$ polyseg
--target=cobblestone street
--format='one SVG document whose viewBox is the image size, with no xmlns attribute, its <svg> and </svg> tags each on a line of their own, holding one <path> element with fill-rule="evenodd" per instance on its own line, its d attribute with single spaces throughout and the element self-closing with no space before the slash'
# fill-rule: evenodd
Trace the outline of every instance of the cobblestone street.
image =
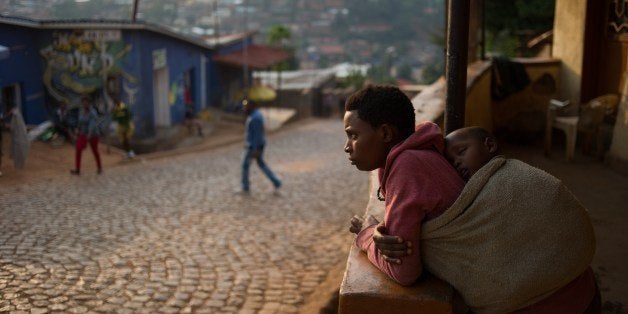
<svg viewBox="0 0 628 314">
<path fill-rule="evenodd" d="M 279 196 L 272 195 L 272 186 L 254 163 L 251 167 L 252 194 L 240 197 L 232 192 L 239 187 L 242 142 L 215 149 L 107 167 L 101 176 L 89 171 L 79 177 L 64 175 L 51 180 L 0 186 L 0 312 L 9 311 L 80 313 L 84 312 L 151 313 L 298 313 L 312 295 L 328 278 L 334 269 L 343 268 L 352 238 L 348 231 L 348 221 L 355 213 L 363 213 L 367 200 L 368 174 L 351 167 L 342 149 L 344 141 L 341 120 L 313 120 L 269 136 L 264 159 L 285 183 Z M 85 151 L 85 164 L 93 163 L 89 152 Z"/>
</svg>

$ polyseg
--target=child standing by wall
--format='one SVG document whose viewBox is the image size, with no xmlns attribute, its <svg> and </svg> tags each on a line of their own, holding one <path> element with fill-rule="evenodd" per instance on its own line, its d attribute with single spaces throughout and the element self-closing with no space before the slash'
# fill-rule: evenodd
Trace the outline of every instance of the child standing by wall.
<svg viewBox="0 0 628 314">
<path fill-rule="evenodd" d="M 90 97 L 86 95 L 81 98 L 81 107 L 79 111 L 78 126 L 78 134 L 76 142 L 75 163 L 75 168 L 70 171 L 73 175 L 80 175 L 82 152 L 86 147 L 88 143 L 94 155 L 96 161 L 98 174 L 102 174 L 102 168 L 100 156 L 98 148 L 99 140 L 99 136 L 100 136 L 97 124 L 98 117 L 94 108 L 92 108 Z"/>
</svg>

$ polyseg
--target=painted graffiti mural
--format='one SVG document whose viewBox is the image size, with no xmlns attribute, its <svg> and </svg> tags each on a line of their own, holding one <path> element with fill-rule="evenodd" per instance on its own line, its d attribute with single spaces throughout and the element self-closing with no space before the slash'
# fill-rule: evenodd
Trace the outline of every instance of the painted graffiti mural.
<svg viewBox="0 0 628 314">
<path fill-rule="evenodd" d="M 610 4 L 609 11 L 609 23 L 608 21 L 610 31 L 615 34 L 623 34 L 628 33 L 628 0 L 612 0 Z"/>
<path fill-rule="evenodd" d="M 52 43 L 39 51 L 43 58 L 45 67 L 43 77 L 43 81 L 49 94 L 57 101 L 73 105 L 83 94 L 90 94 L 97 98 L 104 99 L 117 93 L 117 97 L 121 96 L 119 89 L 115 86 L 121 83 L 130 101 L 135 99 L 137 79 L 124 71 L 121 64 L 131 50 L 131 46 L 123 41 L 120 30 L 77 30 L 73 31 L 56 31 L 52 33 Z M 111 85 L 112 77 L 115 83 Z"/>
</svg>

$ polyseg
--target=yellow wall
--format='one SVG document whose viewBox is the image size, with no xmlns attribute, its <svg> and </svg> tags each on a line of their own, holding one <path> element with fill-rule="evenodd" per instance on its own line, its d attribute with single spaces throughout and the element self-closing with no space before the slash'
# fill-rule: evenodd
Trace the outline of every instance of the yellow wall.
<svg viewBox="0 0 628 314">
<path fill-rule="evenodd" d="M 562 99 L 568 99 L 575 103 L 580 103 L 580 90 L 583 65 L 584 47 L 584 36 L 586 13 L 586 0 L 556 0 L 554 28 L 554 38 L 553 57 L 557 58 L 562 60 L 559 83 L 559 97 Z"/>
<path fill-rule="evenodd" d="M 543 130 L 547 105 L 550 99 L 558 96 L 556 89 L 548 90 L 546 85 L 541 86 L 539 82 L 543 76 L 549 75 L 558 89 L 560 62 L 555 59 L 527 59 L 519 58 L 513 60 L 524 64 L 531 83 L 522 90 L 512 94 L 504 100 L 498 101 L 491 100 L 491 72 L 490 63 L 476 63 L 468 66 L 468 85 L 465 115 L 465 126 L 480 126 L 492 131 L 497 131 L 518 125 L 526 127 L 529 131 L 538 132 Z"/>
<path fill-rule="evenodd" d="M 468 66 L 468 80 L 473 80 L 468 84 L 469 86 L 466 97 L 465 118 L 465 126 L 479 126 L 491 131 L 493 131 L 493 118 L 491 106 L 491 97 L 490 93 L 491 81 L 491 76 L 490 67 L 484 66 L 480 63 L 476 63 Z"/>
<path fill-rule="evenodd" d="M 547 91 L 540 93 L 536 91 L 535 84 L 543 75 L 548 74 L 551 76 L 558 86 L 560 86 L 560 66 L 558 62 L 547 59 L 543 62 L 535 62 L 532 60 L 519 59 L 515 61 L 524 62 L 527 73 L 530 79 L 530 84 L 522 90 L 511 95 L 507 98 L 501 101 L 494 101 L 493 106 L 493 112 L 496 129 L 508 128 L 523 123 L 531 129 L 544 129 L 543 125 L 547 107 L 549 100 L 558 97 L 558 91 Z M 523 118 L 533 119 L 531 121 L 518 121 Z M 536 126 L 530 125 L 532 122 L 537 122 Z"/>
</svg>

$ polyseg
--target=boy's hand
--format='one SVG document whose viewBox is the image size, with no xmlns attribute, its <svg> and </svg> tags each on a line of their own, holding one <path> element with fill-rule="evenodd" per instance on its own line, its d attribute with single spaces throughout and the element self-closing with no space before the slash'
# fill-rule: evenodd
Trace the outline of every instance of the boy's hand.
<svg viewBox="0 0 628 314">
<path fill-rule="evenodd" d="M 356 234 L 357 234 L 361 231 L 363 224 L 363 220 L 360 216 L 354 215 L 351 219 L 350 221 L 351 225 L 349 229 L 350 232 Z"/>
<path fill-rule="evenodd" d="M 387 235 L 385 227 L 379 225 L 375 230 L 373 234 L 373 240 L 376 248 L 383 257 L 385 261 L 390 263 L 401 264 L 401 257 L 411 254 L 412 250 L 412 243 L 408 241 L 405 241 L 401 238 L 397 236 Z"/>
<path fill-rule="evenodd" d="M 349 229 L 350 232 L 357 234 L 365 228 L 369 226 L 378 224 L 379 222 L 374 216 L 370 215 L 366 217 L 366 221 L 362 217 L 355 215 L 354 216 L 351 220 L 351 225 Z"/>
</svg>

